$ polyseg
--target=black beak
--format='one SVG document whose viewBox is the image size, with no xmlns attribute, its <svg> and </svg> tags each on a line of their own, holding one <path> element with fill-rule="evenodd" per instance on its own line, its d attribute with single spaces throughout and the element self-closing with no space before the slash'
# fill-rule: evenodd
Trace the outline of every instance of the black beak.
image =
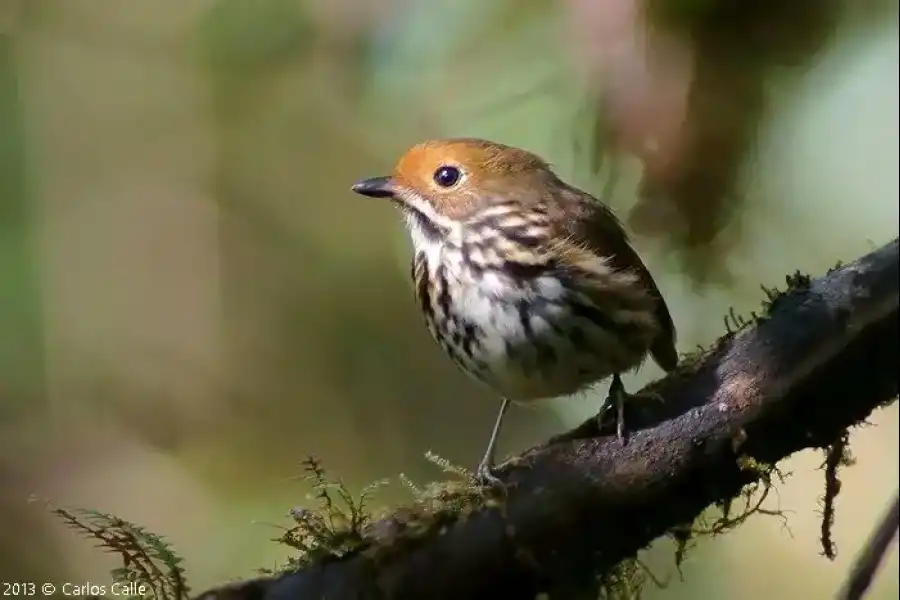
<svg viewBox="0 0 900 600">
<path fill-rule="evenodd" d="M 394 188 L 390 177 L 374 177 L 358 181 L 352 186 L 351 190 L 356 193 L 362 195 L 375 198 L 389 198 L 394 196 Z"/>
</svg>

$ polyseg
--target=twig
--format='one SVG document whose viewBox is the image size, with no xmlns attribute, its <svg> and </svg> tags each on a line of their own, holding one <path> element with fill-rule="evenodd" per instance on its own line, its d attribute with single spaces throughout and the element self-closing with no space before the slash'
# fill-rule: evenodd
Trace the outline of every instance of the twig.
<svg viewBox="0 0 900 600">
<path fill-rule="evenodd" d="M 498 471 L 508 490 L 500 503 L 428 522 L 425 514 L 412 524 L 406 509 L 375 523 L 358 551 L 273 578 L 256 579 L 207 592 L 202 598 L 285 600 L 315 599 L 448 600 L 500 597 L 531 600 L 543 592 L 554 598 L 589 597 L 599 574 L 605 574 L 658 537 L 694 519 L 712 504 L 732 498 L 765 473 L 744 466 L 749 463 L 774 464 L 800 449 L 829 446 L 845 429 L 866 419 L 873 410 L 894 400 L 898 391 L 897 365 L 900 358 L 898 303 L 900 296 L 898 244 L 897 240 L 812 282 L 797 277 L 792 292 L 773 299 L 766 315 L 755 324 L 723 340 L 703 357 L 687 360 L 671 375 L 644 388 L 645 395 L 661 397 L 665 402 L 631 402 L 626 417 L 632 432 L 627 443 L 618 442 L 612 422 L 599 429 L 596 419 L 506 462 Z"/>
<path fill-rule="evenodd" d="M 877 527 L 868 540 L 861 554 L 857 557 L 850 575 L 837 600 L 858 600 L 862 598 L 872 582 L 875 574 L 884 558 L 891 543 L 897 535 L 900 524 L 900 495 L 896 494 L 889 509 L 883 516 Z"/>
</svg>

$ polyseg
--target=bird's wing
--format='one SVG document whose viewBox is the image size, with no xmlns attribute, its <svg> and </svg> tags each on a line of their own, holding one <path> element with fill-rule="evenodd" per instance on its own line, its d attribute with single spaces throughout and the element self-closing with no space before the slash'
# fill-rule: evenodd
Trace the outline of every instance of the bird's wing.
<svg viewBox="0 0 900 600">
<path fill-rule="evenodd" d="M 652 276 L 631 244 L 623 224 L 608 207 L 595 198 L 579 190 L 567 186 L 564 194 L 558 200 L 558 207 L 565 215 L 552 221 L 561 224 L 560 234 L 581 245 L 595 255 L 605 257 L 614 270 L 629 271 L 638 277 L 640 282 L 656 300 L 654 314 L 661 332 L 650 348 L 655 361 L 666 371 L 674 369 L 678 362 L 675 327 L 667 305 Z"/>
</svg>

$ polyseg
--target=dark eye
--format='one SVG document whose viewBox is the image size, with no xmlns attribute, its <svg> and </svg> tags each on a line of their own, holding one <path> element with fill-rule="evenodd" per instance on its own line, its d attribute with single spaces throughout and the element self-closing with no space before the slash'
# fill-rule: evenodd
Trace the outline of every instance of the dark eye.
<svg viewBox="0 0 900 600">
<path fill-rule="evenodd" d="M 451 187 L 457 183 L 461 176 L 461 172 L 457 167 L 451 166 L 440 166 L 435 172 L 433 176 L 434 181 L 441 187 Z"/>
</svg>

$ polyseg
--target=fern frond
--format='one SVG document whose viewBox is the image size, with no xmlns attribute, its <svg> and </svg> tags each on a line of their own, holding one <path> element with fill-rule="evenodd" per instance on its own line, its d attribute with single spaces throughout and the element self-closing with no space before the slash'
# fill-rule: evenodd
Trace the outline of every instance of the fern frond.
<svg viewBox="0 0 900 600">
<path fill-rule="evenodd" d="M 143 597 L 158 600 L 186 600 L 190 591 L 182 564 L 183 559 L 173 551 L 170 545 L 164 538 L 121 518 L 95 510 L 51 507 L 51 512 L 58 516 L 66 525 L 88 538 L 95 540 L 104 551 L 119 554 L 124 565 L 110 572 L 115 582 L 142 584 L 148 592 Z"/>
</svg>

